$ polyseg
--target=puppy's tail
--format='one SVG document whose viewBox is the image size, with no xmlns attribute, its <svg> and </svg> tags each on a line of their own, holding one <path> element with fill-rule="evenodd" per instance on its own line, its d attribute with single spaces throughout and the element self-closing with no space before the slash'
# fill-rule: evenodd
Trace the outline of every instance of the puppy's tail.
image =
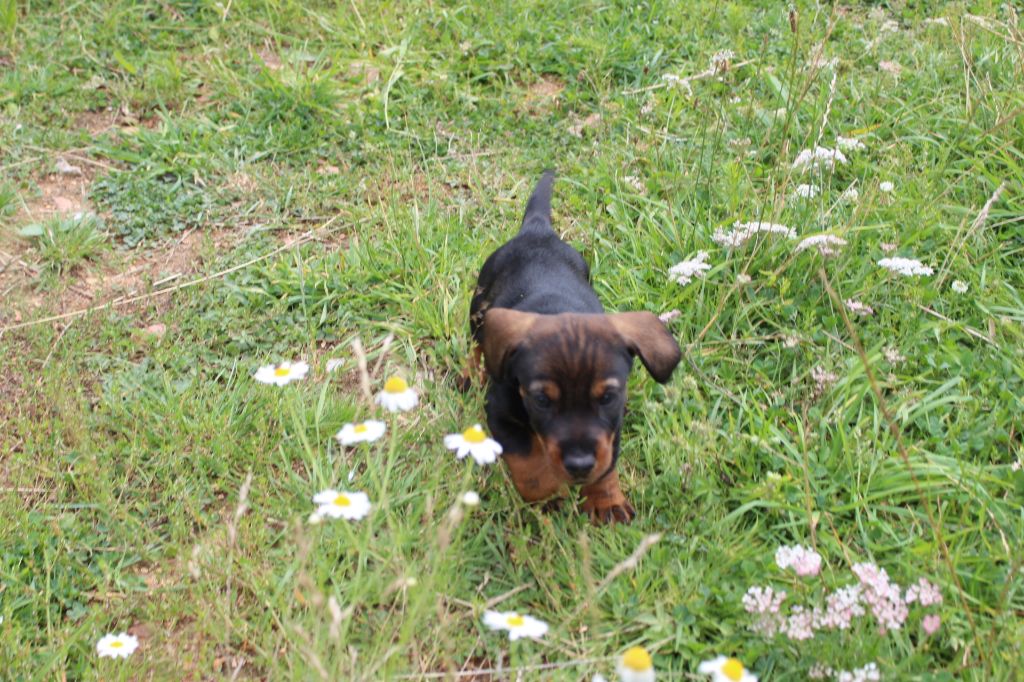
<svg viewBox="0 0 1024 682">
<path fill-rule="evenodd" d="M 534 190 L 527 204 L 521 228 L 520 233 L 536 231 L 551 230 L 551 208 L 552 186 L 555 176 L 554 170 L 548 169 L 543 173 Z"/>
</svg>

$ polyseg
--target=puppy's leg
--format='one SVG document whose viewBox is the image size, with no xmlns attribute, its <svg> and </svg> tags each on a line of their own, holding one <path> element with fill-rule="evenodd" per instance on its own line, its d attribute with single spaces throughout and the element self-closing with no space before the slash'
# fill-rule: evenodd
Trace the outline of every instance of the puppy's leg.
<svg viewBox="0 0 1024 682">
<path fill-rule="evenodd" d="M 582 506 L 584 512 L 588 513 L 594 523 L 609 523 L 616 522 L 629 523 L 636 515 L 635 510 L 626 498 L 620 489 L 618 476 L 616 471 L 612 471 L 597 482 L 584 486 L 580 491 L 586 498 Z"/>
<path fill-rule="evenodd" d="M 531 451 L 525 454 L 510 452 L 501 456 L 508 468 L 509 473 L 516 488 L 525 501 L 534 502 L 546 499 L 558 493 L 565 483 L 564 477 L 552 467 L 539 436 L 533 435 L 531 441 Z"/>
<path fill-rule="evenodd" d="M 462 392 L 466 392 L 470 390 L 475 382 L 482 386 L 486 384 L 487 376 L 482 354 L 482 349 L 477 343 L 473 342 L 473 348 L 467 360 L 467 364 L 457 381 L 457 388 Z"/>
</svg>

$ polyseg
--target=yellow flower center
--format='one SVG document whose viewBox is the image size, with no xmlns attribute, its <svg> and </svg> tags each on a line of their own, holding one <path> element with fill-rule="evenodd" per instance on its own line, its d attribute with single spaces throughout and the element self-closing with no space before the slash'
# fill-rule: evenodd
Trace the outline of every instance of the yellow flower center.
<svg viewBox="0 0 1024 682">
<path fill-rule="evenodd" d="M 282 377 L 289 375 L 291 371 L 290 367 L 278 366 L 274 371 L 275 376 Z"/>
<path fill-rule="evenodd" d="M 652 669 L 652 659 L 649 653 L 642 647 L 637 646 L 629 649 L 623 654 L 622 662 L 625 667 L 633 671 L 640 672 L 646 671 Z"/>
<path fill-rule="evenodd" d="M 112 648 L 120 648 L 124 646 L 123 642 L 119 640 L 115 640 L 108 645 Z"/>
<path fill-rule="evenodd" d="M 346 507 L 352 505 L 350 500 L 345 494 L 339 494 L 333 501 L 333 505 L 341 507 Z"/>
<path fill-rule="evenodd" d="M 360 434 L 364 433 L 368 430 L 368 426 L 365 423 L 355 424 L 354 429 L 353 429 L 355 433 Z"/>
<path fill-rule="evenodd" d="M 384 387 L 384 391 L 388 393 L 397 394 L 403 393 L 408 390 L 408 383 L 400 377 L 394 376 L 387 380 Z"/>
<path fill-rule="evenodd" d="M 524 625 L 525 621 L 523 617 L 519 615 L 512 615 L 507 618 L 507 624 L 511 627 L 520 627 Z"/>
<path fill-rule="evenodd" d="M 744 666 L 737 658 L 729 658 L 723 663 L 721 673 L 729 679 L 738 682 L 742 679 L 744 671 Z"/>
<path fill-rule="evenodd" d="M 462 435 L 465 441 L 471 443 L 483 443 L 486 439 L 486 435 L 480 427 L 475 425 L 464 431 Z"/>
</svg>

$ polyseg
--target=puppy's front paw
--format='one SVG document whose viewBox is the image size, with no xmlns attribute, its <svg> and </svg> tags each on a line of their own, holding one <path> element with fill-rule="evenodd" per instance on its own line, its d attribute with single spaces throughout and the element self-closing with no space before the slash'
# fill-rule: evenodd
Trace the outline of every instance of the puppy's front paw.
<svg viewBox="0 0 1024 682">
<path fill-rule="evenodd" d="M 629 523 L 636 517 L 636 511 L 626 498 L 622 497 L 620 503 L 610 503 L 604 500 L 599 501 L 588 498 L 583 504 L 583 510 L 588 513 L 592 522 L 596 525 L 616 523 Z"/>
<path fill-rule="evenodd" d="M 621 491 L 619 484 L 617 473 L 613 471 L 602 479 L 594 483 L 583 487 L 581 492 L 586 498 L 582 506 L 583 511 L 589 514 L 592 522 L 596 524 L 623 523 L 630 523 L 636 515 L 636 511 Z"/>
</svg>

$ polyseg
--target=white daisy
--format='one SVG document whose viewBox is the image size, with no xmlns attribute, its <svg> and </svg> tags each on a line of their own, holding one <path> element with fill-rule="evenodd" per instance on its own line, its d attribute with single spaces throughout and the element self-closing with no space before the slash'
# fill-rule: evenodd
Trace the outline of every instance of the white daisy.
<svg viewBox="0 0 1024 682">
<path fill-rule="evenodd" d="M 832 256 L 838 254 L 839 250 L 848 243 L 845 239 L 831 235 L 816 235 L 805 238 L 795 246 L 795 252 L 801 252 L 810 248 L 814 248 L 823 256 Z"/>
<path fill-rule="evenodd" d="M 319 517 L 315 522 L 311 516 L 310 522 L 317 523 L 325 517 L 332 518 L 344 518 L 350 520 L 356 520 L 364 517 L 370 512 L 371 504 L 366 493 L 338 491 L 331 489 L 317 493 L 313 498 L 313 502 L 319 506 L 313 516 Z"/>
<path fill-rule="evenodd" d="M 459 497 L 459 501 L 465 506 L 470 507 L 475 507 L 479 505 L 481 501 L 479 494 L 474 491 L 466 491 Z"/>
<path fill-rule="evenodd" d="M 708 253 L 705 251 L 699 251 L 696 256 L 688 260 L 683 261 L 671 267 L 668 271 L 669 279 L 676 282 L 681 285 L 686 285 L 690 283 L 694 277 L 704 277 L 704 272 L 711 269 L 711 265 L 707 263 Z"/>
<path fill-rule="evenodd" d="M 341 445 L 347 447 L 362 442 L 372 442 L 380 438 L 386 432 L 386 423 L 375 420 L 368 420 L 358 423 L 346 423 L 339 431 L 335 437 Z"/>
<path fill-rule="evenodd" d="M 418 404 L 418 397 L 415 391 L 409 387 L 405 380 L 396 376 L 392 376 L 386 382 L 383 391 L 377 394 L 375 402 L 391 412 L 404 411 L 410 410 Z"/>
<path fill-rule="evenodd" d="M 544 636 L 548 630 L 548 624 L 540 620 L 527 615 L 522 615 L 516 612 L 501 612 L 489 610 L 484 612 L 483 623 L 492 630 L 507 630 L 509 634 L 509 639 L 513 641 L 526 637 L 533 639 L 538 639 Z"/>
<path fill-rule="evenodd" d="M 742 663 L 738 659 L 719 656 L 711 660 L 702 662 L 698 667 L 698 673 L 712 676 L 712 682 L 757 682 L 757 677 L 746 670 Z"/>
<path fill-rule="evenodd" d="M 866 149 L 866 145 L 857 138 L 849 138 L 841 136 L 837 136 L 836 142 L 838 148 L 844 151 L 854 151 Z"/>
<path fill-rule="evenodd" d="M 462 459 L 468 454 L 472 455 L 473 459 L 480 465 L 493 463 L 502 452 L 502 446 L 496 441 L 488 437 L 478 423 L 459 434 L 449 434 L 444 437 L 445 447 L 451 450 L 455 450 L 458 459 Z"/>
<path fill-rule="evenodd" d="M 891 271 L 906 276 L 918 276 L 922 275 L 929 276 L 933 274 L 933 267 L 924 265 L 920 260 L 901 257 L 891 257 L 878 260 L 878 265 Z"/>
<path fill-rule="evenodd" d="M 889 193 L 893 192 L 894 188 L 894 183 L 890 181 L 883 181 L 879 183 L 879 190 L 885 193 Z"/>
<path fill-rule="evenodd" d="M 759 222 L 734 223 L 732 231 L 727 232 L 720 229 L 716 230 L 712 237 L 713 241 L 722 246 L 730 248 L 735 248 L 741 246 L 758 233 L 779 234 L 791 239 L 796 237 L 796 231 L 784 225 L 759 221 Z"/>
<path fill-rule="evenodd" d="M 290 362 L 286 361 L 276 365 L 269 365 L 261 366 L 253 376 L 256 381 L 266 384 L 273 384 L 279 386 L 283 386 L 291 382 L 303 379 L 309 371 L 309 365 L 304 361 Z"/>
<path fill-rule="evenodd" d="M 841 165 L 848 163 L 848 161 L 844 154 L 838 149 L 831 149 L 818 146 L 812 150 L 806 149 L 801 151 L 793 162 L 792 167 L 795 169 L 803 169 L 808 170 L 819 166 L 823 166 L 827 169 L 831 170 L 837 163 Z"/>
<path fill-rule="evenodd" d="M 652 659 L 647 650 L 639 646 L 634 646 L 624 652 L 617 662 L 616 670 L 621 682 L 655 682 L 655 672 Z"/>
<path fill-rule="evenodd" d="M 812 184 L 801 184 L 796 187 L 794 192 L 797 197 L 809 199 L 817 196 L 820 192 L 819 186 Z"/>
<path fill-rule="evenodd" d="M 961 280 L 954 280 L 951 284 L 951 288 L 954 292 L 960 294 L 966 294 L 969 288 L 969 284 Z"/>
<path fill-rule="evenodd" d="M 125 632 L 118 634 L 111 633 L 102 637 L 96 644 L 96 650 L 99 657 L 120 658 L 126 658 L 132 654 L 139 646 L 138 638 Z"/>
</svg>

